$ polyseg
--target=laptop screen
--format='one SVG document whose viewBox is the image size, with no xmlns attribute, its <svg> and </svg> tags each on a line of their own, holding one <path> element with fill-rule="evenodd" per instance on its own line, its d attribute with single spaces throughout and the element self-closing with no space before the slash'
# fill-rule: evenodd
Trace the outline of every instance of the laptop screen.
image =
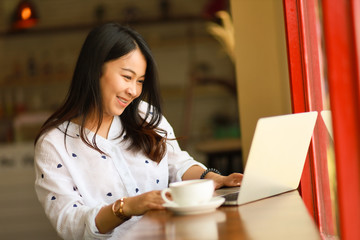
<svg viewBox="0 0 360 240">
<path fill-rule="evenodd" d="M 258 120 L 252 142 L 250 150 L 238 199 L 238 204 L 241 204 L 282 193 L 291 190 L 297 189 L 300 181 L 309 146 L 317 118 L 318 112 L 306 112 L 272 117 L 262 118 Z"/>
</svg>

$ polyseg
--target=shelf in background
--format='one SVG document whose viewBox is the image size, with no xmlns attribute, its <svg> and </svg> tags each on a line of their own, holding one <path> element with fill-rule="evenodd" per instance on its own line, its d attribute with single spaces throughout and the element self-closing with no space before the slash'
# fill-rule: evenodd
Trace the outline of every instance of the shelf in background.
<svg viewBox="0 0 360 240">
<path fill-rule="evenodd" d="M 5 37 L 18 36 L 29 35 L 52 34 L 57 34 L 69 32 L 74 32 L 88 30 L 99 24 L 95 22 L 93 23 L 88 23 L 69 25 L 60 26 L 44 27 L 35 27 L 30 29 L 15 31 L 11 30 L 0 32 L 0 37 Z M 130 21 L 118 20 L 112 20 L 122 24 L 127 25 L 133 26 L 140 25 L 163 24 L 182 23 L 200 22 L 206 20 L 198 16 L 192 16 L 180 16 L 168 18 L 145 18 L 143 19 L 139 18 L 135 20 Z M 112 21 L 107 21 L 110 22 Z"/>
</svg>

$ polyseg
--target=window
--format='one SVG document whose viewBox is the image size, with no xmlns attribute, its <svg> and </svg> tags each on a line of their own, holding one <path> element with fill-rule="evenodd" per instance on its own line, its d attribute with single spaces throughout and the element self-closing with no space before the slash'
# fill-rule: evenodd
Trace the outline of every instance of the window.
<svg viewBox="0 0 360 240">
<path fill-rule="evenodd" d="M 319 1 L 313 0 L 283 0 L 286 26 L 290 78 L 291 86 L 293 112 L 332 110 L 334 142 L 331 138 L 323 121 L 319 117 L 301 182 L 301 191 L 304 201 L 319 227 L 320 232 L 324 238 L 332 238 L 340 235 L 342 239 L 360 239 L 360 206 L 360 107 L 359 60 L 359 49 L 356 45 L 360 31 L 354 18 L 360 16 L 360 5 L 358 1 L 336 0 Z"/>
</svg>

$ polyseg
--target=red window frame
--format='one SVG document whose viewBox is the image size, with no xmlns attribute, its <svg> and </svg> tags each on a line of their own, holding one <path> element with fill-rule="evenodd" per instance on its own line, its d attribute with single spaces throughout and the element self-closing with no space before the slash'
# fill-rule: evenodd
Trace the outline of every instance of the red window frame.
<svg viewBox="0 0 360 240">
<path fill-rule="evenodd" d="M 326 73 L 329 86 L 331 109 L 332 113 L 337 179 L 337 186 L 340 233 L 341 239 L 360 239 L 360 110 L 360 76 L 359 72 L 360 66 L 360 27 L 356 21 L 360 19 L 360 3 L 356 0 L 323 0 L 319 3 L 323 13 L 322 23 L 323 27 L 327 69 Z M 321 60 L 319 49 L 319 41 L 316 27 L 319 22 L 316 18 L 318 0 L 283 0 L 287 41 L 293 112 L 312 111 L 321 111 L 323 94 L 321 84 L 321 69 L 319 64 Z M 326 162 L 324 152 L 324 129 L 318 121 L 316 131 L 310 148 L 308 157 L 301 183 L 301 193 L 305 203 L 324 236 L 333 234 L 333 223 L 327 219 L 332 219 L 331 204 Z"/>
<path fill-rule="evenodd" d="M 319 47 L 320 43 L 317 14 L 317 6 L 315 1 L 309 0 L 298 1 L 296 0 L 283 0 L 284 8 L 286 34 L 291 91 L 293 112 L 322 111 L 324 95 L 323 91 L 321 61 L 322 56 Z M 319 116 L 307 159 L 305 165 L 301 181 L 300 190 L 303 199 L 309 211 L 318 225 L 321 233 L 328 235 L 334 235 L 334 223 L 332 213 L 331 199 L 327 161 L 327 129 Z"/>
<path fill-rule="evenodd" d="M 332 113 L 337 177 L 339 214 L 341 239 L 360 239 L 360 128 L 360 76 L 359 72 L 360 68 L 360 27 L 359 22 L 360 8 L 360 4 L 358 0 L 322 0 L 323 15 L 324 35 L 326 47 L 326 59 L 327 63 L 329 88 Z"/>
</svg>

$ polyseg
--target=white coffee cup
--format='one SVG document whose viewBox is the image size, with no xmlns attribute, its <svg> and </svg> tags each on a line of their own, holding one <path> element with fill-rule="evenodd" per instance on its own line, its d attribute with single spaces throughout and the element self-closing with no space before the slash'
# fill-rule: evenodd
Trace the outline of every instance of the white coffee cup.
<svg viewBox="0 0 360 240">
<path fill-rule="evenodd" d="M 182 206 L 191 206 L 203 204 L 209 202 L 213 196 L 214 190 L 214 184 L 213 180 L 209 179 L 199 179 L 195 180 L 187 180 L 180 182 L 170 183 L 169 188 L 162 190 L 161 195 L 165 202 L 173 205 Z M 169 199 L 165 194 L 170 193 L 172 200 Z"/>
</svg>

